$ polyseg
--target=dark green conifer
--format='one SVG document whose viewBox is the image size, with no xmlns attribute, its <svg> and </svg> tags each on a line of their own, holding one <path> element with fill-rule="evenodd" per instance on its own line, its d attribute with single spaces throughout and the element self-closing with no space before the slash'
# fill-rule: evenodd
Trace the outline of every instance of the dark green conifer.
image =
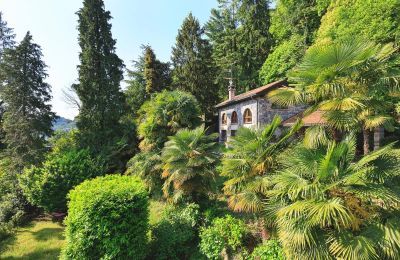
<svg viewBox="0 0 400 260">
<path fill-rule="evenodd" d="M 44 81 L 47 76 L 46 70 L 46 66 L 42 59 L 42 55 L 40 46 L 32 42 L 32 36 L 28 32 L 20 44 L 14 49 L 6 49 L 3 55 L 3 60 L 0 65 L 0 78 L 3 85 L 0 91 L 1 100 L 6 104 L 6 111 L 4 114 L 3 128 L 5 132 L 6 153 L 10 157 L 14 168 L 17 172 L 21 171 L 23 167 L 33 165 L 40 163 L 46 151 L 46 138 L 52 134 L 52 123 L 55 118 L 55 114 L 51 110 L 51 105 L 47 103 L 51 100 L 51 93 L 50 86 Z"/>
<path fill-rule="evenodd" d="M 201 105 L 201 108 L 207 119 L 211 118 L 214 106 L 217 100 L 217 90 L 213 81 L 215 76 L 213 69 L 213 63 L 211 55 L 211 47 L 208 40 L 204 39 L 204 31 L 200 26 L 199 22 L 191 13 L 185 18 L 176 38 L 176 43 L 172 50 L 173 76 L 173 85 L 178 89 L 192 93 Z"/>
<path fill-rule="evenodd" d="M 218 0 L 219 7 L 211 10 L 211 17 L 206 26 L 206 33 L 213 47 L 213 58 L 217 67 L 217 75 L 216 79 L 222 96 L 228 95 L 226 89 L 228 84 L 226 78 L 233 77 L 237 90 L 240 93 L 259 86 L 258 71 L 268 55 L 271 48 L 272 42 L 269 32 L 270 18 L 269 1 L 265 0 Z"/>
<path fill-rule="evenodd" d="M 144 63 L 144 77 L 146 84 L 146 92 L 149 94 L 162 91 L 164 89 L 171 83 L 170 70 L 170 63 L 164 63 L 158 60 L 153 50 L 150 46 L 145 46 Z"/>
<path fill-rule="evenodd" d="M 90 148 L 93 153 L 104 153 L 108 157 L 112 152 L 110 147 L 117 142 L 117 138 L 121 136 L 121 128 L 120 119 L 124 112 L 125 108 L 124 96 L 120 88 L 120 82 L 123 78 L 123 70 L 124 66 L 122 60 L 116 55 L 115 48 L 116 41 L 112 38 L 110 21 L 111 17 L 110 12 L 105 10 L 104 4 L 102 0 L 84 0 L 82 8 L 77 12 L 78 16 L 79 43 L 81 50 L 79 57 L 81 63 L 78 67 L 79 77 L 79 83 L 73 86 L 81 102 L 81 107 L 78 117 L 77 126 L 79 130 L 78 140 L 81 146 Z"/>
</svg>

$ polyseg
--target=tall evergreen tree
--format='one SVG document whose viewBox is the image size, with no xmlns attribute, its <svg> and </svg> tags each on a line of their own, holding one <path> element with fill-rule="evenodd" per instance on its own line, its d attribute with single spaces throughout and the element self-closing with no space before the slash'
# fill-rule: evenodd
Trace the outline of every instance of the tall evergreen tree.
<svg viewBox="0 0 400 260">
<path fill-rule="evenodd" d="M 2 12 L 0 12 L 0 62 L 3 53 L 5 49 L 13 47 L 15 43 L 14 38 L 15 38 L 15 34 L 13 33 L 13 29 L 8 27 L 6 21 L 4 21 Z"/>
<path fill-rule="evenodd" d="M 168 86 L 169 86 L 171 82 L 170 69 L 170 63 L 164 63 L 158 60 L 153 50 L 150 46 L 145 46 L 144 65 L 144 78 L 146 82 L 146 92 L 149 94 L 156 92 L 160 92 Z"/>
<path fill-rule="evenodd" d="M 2 55 L 6 48 L 13 48 L 15 44 L 14 37 L 15 39 L 15 34 L 13 33 L 13 29 L 12 29 L 7 26 L 7 22 L 3 20 L 3 15 L 0 11 L 0 64 L 2 61 Z M 3 124 L 3 115 L 5 111 L 5 105 L 3 100 L 0 100 L 0 139 L 4 139 L 4 132 L 2 124 Z M 4 144 L 0 141 L 0 149 L 4 148 Z"/>
<path fill-rule="evenodd" d="M 191 13 L 185 18 L 176 38 L 176 43 L 172 50 L 173 76 L 173 85 L 179 89 L 192 93 L 201 104 L 201 108 L 207 119 L 209 119 L 212 115 L 213 108 L 217 100 L 216 89 L 213 80 L 214 78 L 213 63 L 211 55 L 211 47 L 208 41 L 203 38 L 204 34 L 204 30 L 200 26 L 199 22 Z"/>
<path fill-rule="evenodd" d="M 242 0 L 240 7 L 238 10 L 238 15 L 240 22 L 238 43 L 239 47 L 239 52 L 241 55 L 241 61 L 240 63 L 242 67 L 241 83 L 247 86 L 251 89 L 259 86 L 259 76 L 258 78 L 259 71 L 269 53 L 272 46 L 272 38 L 269 32 L 270 22 L 269 0 Z"/>
<path fill-rule="evenodd" d="M 239 92 L 242 92 L 257 87 L 259 84 L 258 74 L 261 66 L 268 55 L 272 44 L 272 40 L 269 31 L 270 21 L 269 0 L 218 0 L 219 8 L 211 10 L 211 17 L 206 26 L 206 32 L 213 46 L 213 57 L 218 68 L 217 82 L 221 88 L 223 95 L 226 95 L 226 78 L 232 76 Z"/>
<path fill-rule="evenodd" d="M 110 148 L 121 134 L 121 128 L 120 119 L 125 109 L 124 96 L 120 88 L 120 82 L 123 78 L 123 61 L 115 54 L 115 46 L 116 42 L 112 37 L 110 20 L 111 16 L 109 11 L 105 11 L 103 0 L 84 0 L 82 8 L 77 12 L 78 16 L 79 43 L 81 50 L 79 57 L 81 63 L 78 67 L 79 75 L 79 83 L 74 85 L 74 87 L 82 103 L 78 117 L 77 126 L 80 131 L 78 136 L 81 146 L 88 147 L 95 153 L 103 152 L 107 156 L 111 154 Z"/>
<path fill-rule="evenodd" d="M 3 60 L 0 66 L 0 74 L 2 85 L 0 91 L 1 99 L 6 103 L 6 111 L 4 114 L 4 122 L 3 126 L 5 133 L 5 141 L 7 145 L 6 152 L 11 159 L 16 171 L 20 171 L 23 167 L 36 164 L 41 161 L 46 150 L 46 137 L 50 136 L 52 132 L 52 123 L 55 118 L 55 114 L 51 110 L 51 105 L 47 103 L 51 100 L 51 93 L 50 86 L 44 81 L 47 76 L 46 70 L 46 66 L 42 59 L 42 55 L 40 46 L 32 42 L 32 36 L 28 32 L 20 44 L 14 49 L 6 49 L 3 55 Z"/>
</svg>

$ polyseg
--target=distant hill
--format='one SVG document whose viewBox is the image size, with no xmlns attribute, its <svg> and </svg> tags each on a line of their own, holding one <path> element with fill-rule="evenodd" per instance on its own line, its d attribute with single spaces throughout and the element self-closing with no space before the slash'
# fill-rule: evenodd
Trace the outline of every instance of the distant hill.
<svg viewBox="0 0 400 260">
<path fill-rule="evenodd" d="M 64 131 L 69 131 L 77 127 L 75 121 L 62 117 L 60 117 L 56 119 L 53 124 L 53 130 L 55 131 L 59 130 Z"/>
</svg>

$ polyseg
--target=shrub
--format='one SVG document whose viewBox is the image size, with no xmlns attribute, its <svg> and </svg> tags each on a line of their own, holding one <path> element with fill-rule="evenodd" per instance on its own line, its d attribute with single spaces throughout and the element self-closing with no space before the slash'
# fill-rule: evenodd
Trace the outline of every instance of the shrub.
<svg viewBox="0 0 400 260">
<path fill-rule="evenodd" d="M 195 245 L 197 245 L 198 234 L 197 231 L 198 223 L 200 218 L 199 207 L 197 204 L 188 204 L 187 206 L 180 208 L 167 208 L 163 215 L 162 220 L 153 226 L 152 231 L 151 252 L 148 258 L 151 259 L 189 259 L 192 254 L 196 251 Z"/>
<path fill-rule="evenodd" d="M 229 215 L 222 218 L 218 218 L 214 219 L 211 226 L 204 228 L 200 229 L 200 251 L 210 259 L 219 259 L 222 254 L 226 254 L 229 256 L 239 252 L 242 250 L 242 243 L 246 234 L 246 228 L 244 223 L 242 220 L 236 219 Z"/>
<path fill-rule="evenodd" d="M 137 123 L 139 136 L 142 140 L 140 144 L 141 150 L 146 150 L 161 149 L 163 145 L 167 140 L 168 136 L 174 135 L 179 129 L 186 128 L 196 128 L 200 123 L 200 110 L 198 102 L 191 94 L 177 90 L 175 91 L 164 91 L 155 95 L 152 99 L 144 103 L 140 109 L 138 121 Z"/>
<path fill-rule="evenodd" d="M 71 189 L 85 180 L 99 176 L 104 174 L 104 164 L 102 160 L 98 158 L 92 158 L 88 150 L 72 150 L 59 153 L 53 153 L 48 156 L 42 167 L 33 167 L 26 170 L 19 177 L 20 185 L 25 195 L 31 203 L 42 207 L 47 211 L 53 212 L 55 211 L 66 212 L 67 206 L 67 201 L 66 196 Z"/>
<path fill-rule="evenodd" d="M 67 259 L 142 259 L 146 256 L 147 243 L 148 221 L 148 195 L 143 183 L 137 177 L 113 175 L 107 176 L 85 181 L 69 193 L 68 216 L 65 221 L 66 227 L 66 239 L 67 243 L 62 254 L 62 258 Z"/>
<path fill-rule="evenodd" d="M 260 245 L 255 248 L 252 254 L 253 259 L 266 260 L 281 260 L 285 259 L 282 247 L 278 240 L 273 239 L 267 241 Z"/>
</svg>

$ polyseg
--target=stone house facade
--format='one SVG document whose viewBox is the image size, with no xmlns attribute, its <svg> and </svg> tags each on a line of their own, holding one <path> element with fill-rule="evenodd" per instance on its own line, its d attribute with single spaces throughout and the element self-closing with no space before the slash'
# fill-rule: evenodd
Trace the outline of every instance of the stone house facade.
<svg viewBox="0 0 400 260">
<path fill-rule="evenodd" d="M 229 92 L 229 99 L 215 106 L 218 110 L 218 121 L 220 141 L 223 142 L 229 140 L 230 136 L 235 136 L 237 130 L 241 127 L 248 127 L 257 129 L 271 122 L 274 116 L 277 115 L 281 116 L 282 120 L 286 120 L 300 113 L 304 110 L 304 107 L 296 107 L 280 108 L 273 105 L 266 97 L 269 91 L 287 85 L 286 81 L 277 81 L 241 94 L 236 96 L 234 87 L 231 84 L 228 90 Z"/>
</svg>

